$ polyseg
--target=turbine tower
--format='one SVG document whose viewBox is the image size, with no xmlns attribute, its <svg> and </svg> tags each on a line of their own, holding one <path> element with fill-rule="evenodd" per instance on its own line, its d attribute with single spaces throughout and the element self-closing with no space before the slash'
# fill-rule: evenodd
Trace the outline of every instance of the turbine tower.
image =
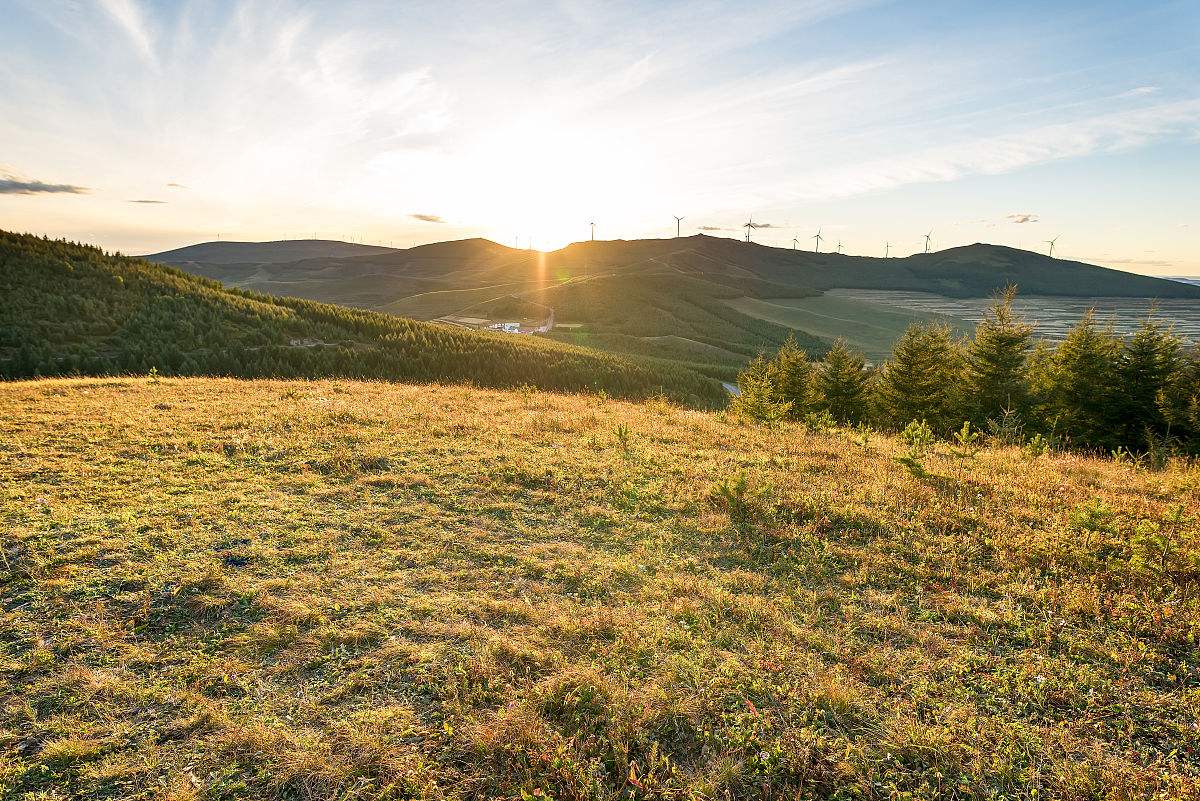
<svg viewBox="0 0 1200 801">
<path fill-rule="evenodd" d="M 925 247 L 924 252 L 929 254 L 930 250 L 930 242 L 932 231 L 931 229 L 924 237 L 925 241 Z"/>
<path fill-rule="evenodd" d="M 1044 241 L 1049 245 L 1049 255 L 1052 259 L 1054 247 L 1057 240 L 1061 235 L 1058 235 L 1052 239 Z"/>
<path fill-rule="evenodd" d="M 842 248 L 842 244 L 841 240 L 838 240 L 836 252 L 841 255 Z"/>
<path fill-rule="evenodd" d="M 596 223 L 594 221 L 590 221 L 589 223 L 591 230 L 591 241 L 595 241 L 595 227 Z"/>
<path fill-rule="evenodd" d="M 750 243 L 750 235 L 752 230 L 758 227 L 751 218 L 743 227 L 746 228 L 746 232 L 745 241 Z"/>
<path fill-rule="evenodd" d="M 680 238 L 680 223 L 686 217 L 680 216 L 674 216 L 677 226 L 676 238 Z"/>
<path fill-rule="evenodd" d="M 815 248 L 815 252 L 819 253 L 820 243 L 823 238 L 821 235 L 821 229 L 819 228 L 818 232 L 814 235 L 814 239 L 816 244 Z"/>
<path fill-rule="evenodd" d="M 885 259 L 889 258 L 890 250 L 890 242 L 885 242 Z"/>
<path fill-rule="evenodd" d="M 798 238 L 793 238 L 792 243 L 793 241 L 793 250 L 797 250 L 799 241 Z"/>
</svg>

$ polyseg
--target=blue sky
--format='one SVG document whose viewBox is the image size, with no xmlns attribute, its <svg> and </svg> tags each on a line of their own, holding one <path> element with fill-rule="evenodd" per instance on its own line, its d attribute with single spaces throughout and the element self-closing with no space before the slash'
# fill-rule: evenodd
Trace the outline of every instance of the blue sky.
<svg viewBox="0 0 1200 801">
<path fill-rule="evenodd" d="M 826 246 L 869 255 L 918 251 L 930 228 L 935 249 L 984 240 L 1034 249 L 1061 235 L 1055 254 L 1147 273 L 1200 275 L 1200 3 L 883 2 L 830 0 L 748 3 L 525 2 L 151 2 L 147 0 L 0 0 L 0 226 L 91 241 L 126 252 L 146 252 L 208 239 L 345 238 L 402 245 L 477 235 L 549 249 L 586 236 L 592 218 L 602 239 L 668 235 L 680 213 L 685 231 L 737 236 L 749 215 L 764 224 L 755 239 L 786 247 L 822 228 Z"/>
</svg>

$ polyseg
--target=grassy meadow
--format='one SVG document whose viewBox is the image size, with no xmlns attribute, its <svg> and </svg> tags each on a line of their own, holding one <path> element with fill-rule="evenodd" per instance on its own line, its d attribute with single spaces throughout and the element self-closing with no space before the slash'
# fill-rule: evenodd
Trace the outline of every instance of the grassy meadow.
<svg viewBox="0 0 1200 801">
<path fill-rule="evenodd" d="M 325 799 L 733 799 L 1184 799 L 1200 797 L 1200 467 L 1177 462 L 1158 472 L 1078 455 L 938 445 L 917 470 L 902 465 L 899 441 L 873 432 L 750 426 L 724 414 L 582 395 L 358 382 L 124 378 L 0 383 L 0 798 Z"/>
</svg>

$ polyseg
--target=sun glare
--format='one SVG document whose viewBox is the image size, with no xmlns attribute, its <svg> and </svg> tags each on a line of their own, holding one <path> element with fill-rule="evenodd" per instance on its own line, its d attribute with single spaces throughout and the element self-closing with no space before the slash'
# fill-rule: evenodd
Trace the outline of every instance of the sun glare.
<svg viewBox="0 0 1200 801">
<path fill-rule="evenodd" d="M 464 213 L 492 220 L 491 230 L 499 242 L 518 241 L 523 248 L 531 242 L 534 249 L 551 250 L 590 236 L 588 221 L 602 215 L 612 224 L 640 202 L 629 197 L 628 186 L 645 187 L 652 179 L 637 152 L 620 133 L 568 124 L 547 115 L 523 119 L 480 138 L 463 164 L 476 179 L 476 189 L 465 202 Z"/>
</svg>

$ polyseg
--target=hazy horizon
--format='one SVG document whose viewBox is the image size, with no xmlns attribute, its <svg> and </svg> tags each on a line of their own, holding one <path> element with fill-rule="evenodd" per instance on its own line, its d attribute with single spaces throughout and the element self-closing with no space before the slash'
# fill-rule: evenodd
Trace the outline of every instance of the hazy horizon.
<svg viewBox="0 0 1200 801">
<path fill-rule="evenodd" d="M 748 217 L 764 225 L 753 236 L 764 245 L 810 249 L 820 228 L 823 249 L 872 256 L 919 253 L 928 230 L 935 250 L 981 241 L 1045 253 L 1045 240 L 1060 236 L 1053 255 L 1147 275 L 1200 276 L 1200 201 L 1195 190 L 1200 154 L 1200 8 L 1184 2 L 1036 4 L 1022 1 L 995 7 L 836 0 L 727 4 L 561 2 L 550 5 L 331 3 L 150 2 L 146 0 L 16 1 L 0 31 L 0 227 L 80 240 L 128 253 L 153 253 L 203 241 L 325 238 L 401 247 L 473 236 L 548 250 L 588 238 L 591 219 L 601 239 L 669 237 L 683 214 L 682 231 L 738 238 Z"/>
</svg>

